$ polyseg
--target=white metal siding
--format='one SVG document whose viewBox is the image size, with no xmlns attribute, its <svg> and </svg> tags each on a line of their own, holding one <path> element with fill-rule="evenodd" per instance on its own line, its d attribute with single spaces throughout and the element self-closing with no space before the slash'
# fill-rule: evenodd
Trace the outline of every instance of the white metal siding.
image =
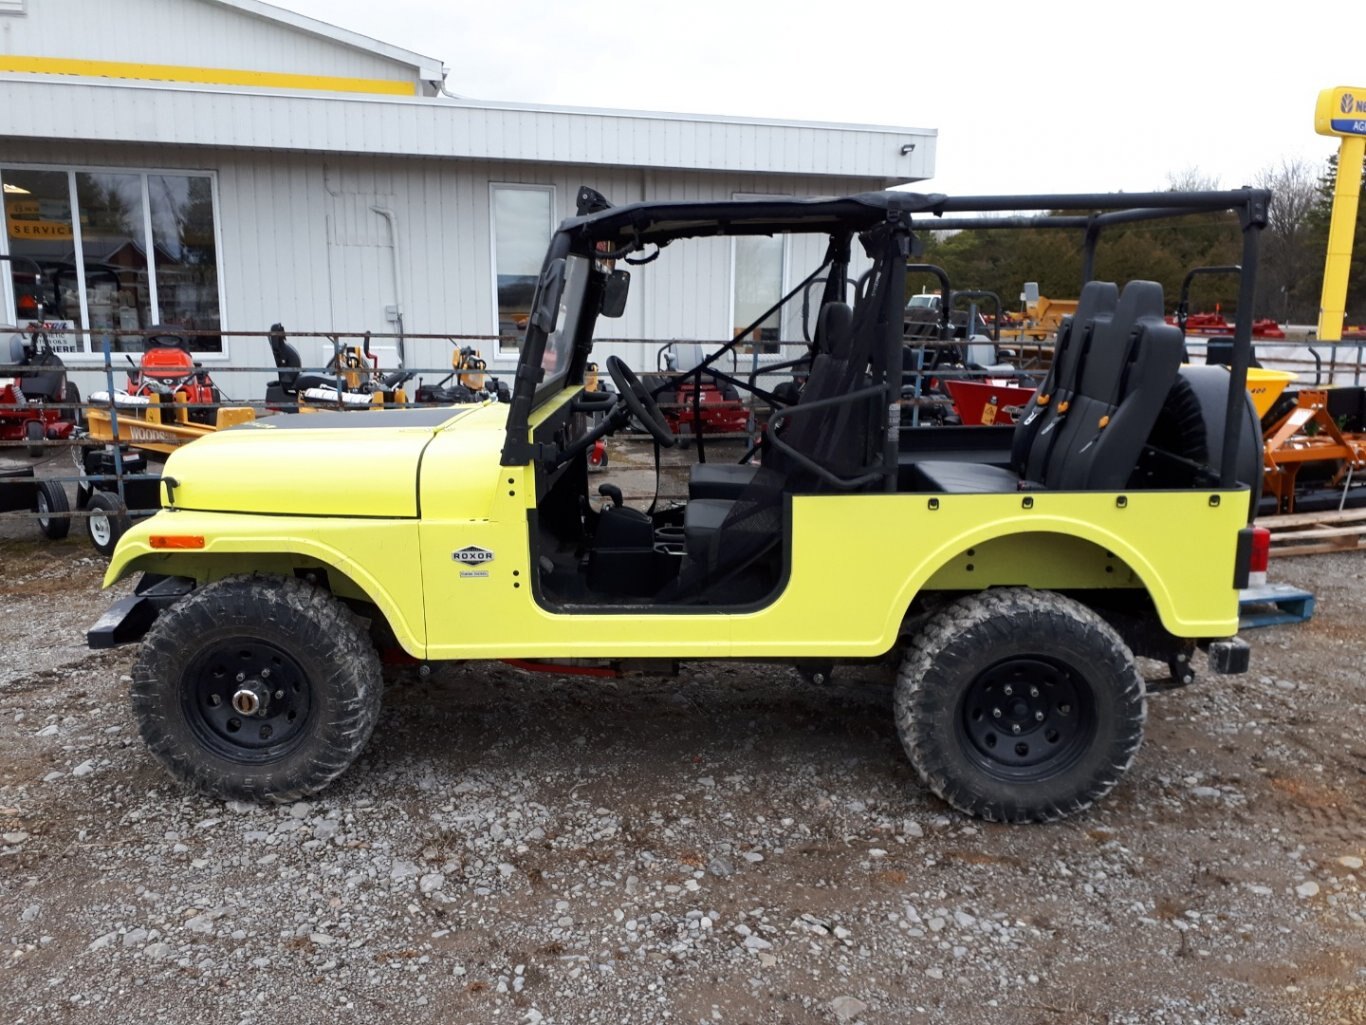
<svg viewBox="0 0 1366 1025">
<path fill-rule="evenodd" d="M 0 37 L 3 52 L 14 55 L 177 65 L 418 82 L 417 68 L 249 14 L 197 0 L 28 0 L 26 17 L 5 20 Z"/>
<path fill-rule="evenodd" d="M 80 163 L 85 166 L 215 170 L 218 176 L 224 321 L 230 331 L 261 332 L 257 337 L 227 339 L 231 365 L 270 366 L 271 356 L 263 334 L 278 320 L 292 331 L 392 332 L 384 307 L 400 304 L 410 334 L 492 335 L 495 329 L 489 210 L 489 182 L 554 185 L 557 222 L 570 214 L 579 185 L 590 185 L 619 205 L 644 199 L 710 200 L 731 198 L 735 193 L 775 195 L 835 195 L 867 190 L 866 180 L 770 175 L 728 175 L 503 162 L 442 161 L 254 151 L 189 151 L 125 145 L 83 147 Z M 636 368 L 651 369 L 659 342 L 670 338 L 724 340 L 732 329 L 730 240 L 712 239 L 675 242 L 655 264 L 634 268 L 631 299 L 624 319 L 602 322 L 601 333 L 653 342 L 601 347 L 598 360 L 615 351 Z M 5 146 L 4 164 L 72 165 L 70 148 L 59 142 Z M 789 288 L 816 267 L 824 250 L 817 238 L 793 238 L 789 252 Z M 449 342 L 409 341 L 406 360 L 410 367 L 446 367 L 450 360 Z M 221 374 L 219 383 L 230 396 L 261 396 L 272 374 Z M 370 209 L 377 205 L 391 209 L 397 218 L 401 294 L 395 295 L 391 242 L 384 219 Z M 329 350 L 322 340 L 296 339 L 305 366 L 320 366 Z M 492 366 L 508 368 L 515 360 L 497 355 L 493 341 L 476 343 Z M 800 338 L 800 322 L 791 317 L 784 325 L 785 338 Z M 77 383 L 88 391 L 93 376 L 80 373 Z"/>
<path fill-rule="evenodd" d="M 175 146 L 209 146 L 625 166 L 861 178 L 869 185 L 917 181 L 934 174 L 935 134 L 927 129 L 775 123 L 615 111 L 581 111 L 420 99 L 233 92 L 213 87 L 153 86 L 115 81 L 63 80 L 51 77 L 15 76 L 5 80 L 6 106 L 3 134 L 19 138 L 48 139 L 57 125 L 63 137 L 108 142 L 135 141 Z M 916 150 L 903 156 L 899 150 L 910 141 Z"/>
</svg>

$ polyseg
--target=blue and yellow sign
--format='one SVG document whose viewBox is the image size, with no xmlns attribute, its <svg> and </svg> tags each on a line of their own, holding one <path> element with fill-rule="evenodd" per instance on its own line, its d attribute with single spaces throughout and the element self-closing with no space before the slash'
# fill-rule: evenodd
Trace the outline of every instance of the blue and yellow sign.
<svg viewBox="0 0 1366 1025">
<path fill-rule="evenodd" d="M 1366 88 L 1338 87 L 1320 91 L 1315 112 L 1315 128 L 1318 133 L 1340 137 L 1333 202 L 1331 212 L 1317 337 L 1324 341 L 1341 341 L 1353 239 L 1361 190 L 1363 167 L 1366 162 Z"/>
<path fill-rule="evenodd" d="M 1320 91 L 1316 107 L 1315 128 L 1319 134 L 1341 136 L 1366 136 L 1366 87 L 1340 87 Z"/>
</svg>

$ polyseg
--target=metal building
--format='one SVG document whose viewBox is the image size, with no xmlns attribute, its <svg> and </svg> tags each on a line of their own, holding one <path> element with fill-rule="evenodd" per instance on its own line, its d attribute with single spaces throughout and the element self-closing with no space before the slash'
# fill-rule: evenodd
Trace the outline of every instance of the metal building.
<svg viewBox="0 0 1366 1025">
<path fill-rule="evenodd" d="M 265 366 L 271 362 L 264 332 L 277 320 L 292 330 L 475 335 L 491 367 L 515 360 L 519 318 L 551 227 L 573 210 L 577 187 L 589 184 L 619 204 L 643 199 L 845 194 L 920 180 L 933 175 L 936 137 L 932 130 L 478 102 L 449 97 L 442 62 L 252 0 L 119 0 L 116 18 L 109 0 L 0 0 L 0 174 L 6 221 L 0 252 L 35 259 L 45 270 L 41 292 L 20 270 L 3 277 L 0 322 L 26 322 L 39 310 L 60 328 L 67 365 L 93 367 L 107 335 L 118 348 L 137 349 L 137 331 L 158 322 L 195 329 L 205 365 Z M 738 250 L 728 241 L 695 245 L 691 254 L 638 275 L 622 338 L 726 338 L 819 259 L 795 242 L 759 240 Z M 446 366 L 449 342 L 408 340 L 404 353 L 407 366 Z M 269 374 L 224 381 L 236 397 L 260 397 Z M 637 368 L 652 365 L 656 346 L 640 340 L 618 349 Z M 306 365 L 320 365 L 331 350 L 320 339 L 299 343 Z M 792 337 L 793 324 L 774 325 L 770 334 Z M 398 345 L 388 342 L 385 363 L 395 365 Z"/>
</svg>

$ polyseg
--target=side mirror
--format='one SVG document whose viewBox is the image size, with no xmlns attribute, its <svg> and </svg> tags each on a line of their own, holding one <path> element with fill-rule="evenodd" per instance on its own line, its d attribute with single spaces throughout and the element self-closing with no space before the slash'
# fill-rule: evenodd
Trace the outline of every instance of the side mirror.
<svg viewBox="0 0 1366 1025">
<path fill-rule="evenodd" d="M 600 308 L 600 312 L 603 317 L 615 319 L 623 316 L 629 292 L 630 273 L 622 268 L 609 273 L 604 283 Z"/>
<path fill-rule="evenodd" d="M 551 334 L 556 328 L 565 281 L 565 258 L 557 258 L 549 263 L 544 270 L 538 283 L 531 323 L 547 335 Z"/>
</svg>

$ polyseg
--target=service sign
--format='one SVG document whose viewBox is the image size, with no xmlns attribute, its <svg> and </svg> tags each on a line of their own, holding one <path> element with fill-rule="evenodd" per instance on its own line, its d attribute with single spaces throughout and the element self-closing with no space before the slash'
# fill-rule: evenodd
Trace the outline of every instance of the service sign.
<svg viewBox="0 0 1366 1025">
<path fill-rule="evenodd" d="M 76 327 L 75 320 L 21 320 L 19 325 L 26 334 L 34 328 L 46 333 L 51 347 L 55 352 L 74 353 L 82 351 L 79 341 L 75 333 Z"/>
<path fill-rule="evenodd" d="M 1319 134 L 1341 136 L 1366 136 L 1366 87 L 1336 87 L 1320 91 L 1316 106 L 1315 129 Z"/>
</svg>

